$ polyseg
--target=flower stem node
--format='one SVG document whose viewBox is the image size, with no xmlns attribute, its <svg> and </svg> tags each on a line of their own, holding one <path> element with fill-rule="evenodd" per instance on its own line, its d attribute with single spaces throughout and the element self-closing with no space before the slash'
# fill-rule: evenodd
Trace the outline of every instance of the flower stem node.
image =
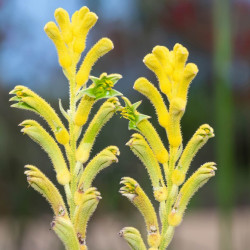
<svg viewBox="0 0 250 250">
<path fill-rule="evenodd" d="M 177 185 L 178 186 L 179 186 L 184 182 L 185 178 L 185 174 L 181 171 L 179 169 L 175 169 L 173 172 L 172 176 L 172 180 L 173 184 Z"/>
<path fill-rule="evenodd" d="M 173 208 L 172 212 L 168 215 L 168 221 L 169 225 L 173 226 L 174 227 L 178 226 L 178 224 L 179 226 L 182 220 L 182 216 L 176 212 Z"/>
<path fill-rule="evenodd" d="M 157 232 L 154 232 L 148 233 L 147 241 L 149 245 L 151 248 L 152 249 L 158 249 L 159 244 L 160 246 L 160 241 L 161 237 L 159 233 L 160 232 L 155 231 Z"/>
<path fill-rule="evenodd" d="M 163 187 L 154 188 L 154 195 L 155 199 L 159 202 L 165 201 L 167 198 L 167 193 L 168 195 L 167 189 L 164 185 Z"/>
</svg>

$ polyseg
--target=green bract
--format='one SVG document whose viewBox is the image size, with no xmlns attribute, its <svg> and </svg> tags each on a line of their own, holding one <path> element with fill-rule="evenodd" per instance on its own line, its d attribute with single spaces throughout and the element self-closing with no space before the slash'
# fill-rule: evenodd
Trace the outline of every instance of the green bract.
<svg viewBox="0 0 250 250">
<path fill-rule="evenodd" d="M 113 89 L 114 85 L 118 82 L 118 80 L 122 78 L 123 77 L 119 74 L 113 74 L 107 75 L 107 73 L 102 73 L 99 78 L 92 76 L 88 77 L 93 81 L 89 88 L 84 89 L 79 92 L 78 97 L 80 97 L 84 95 L 85 94 L 91 97 L 96 99 L 94 100 L 98 100 L 104 98 L 109 98 L 122 95 L 122 93 L 118 92 L 119 91 Z"/>
<path fill-rule="evenodd" d="M 122 97 L 123 101 L 124 99 L 125 107 L 120 108 L 121 114 L 124 118 L 129 120 L 129 127 L 128 125 L 129 130 L 133 130 L 131 129 L 138 131 L 137 124 L 143 120 L 148 119 L 151 117 L 138 112 L 137 109 L 141 103 L 141 101 L 137 102 L 133 104 L 130 102 L 128 98 L 124 97 Z"/>
</svg>

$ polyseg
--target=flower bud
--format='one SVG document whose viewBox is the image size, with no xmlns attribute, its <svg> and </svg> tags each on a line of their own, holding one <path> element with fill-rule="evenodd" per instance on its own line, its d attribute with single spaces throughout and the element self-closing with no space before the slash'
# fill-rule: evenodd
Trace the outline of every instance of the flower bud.
<svg viewBox="0 0 250 250">
<path fill-rule="evenodd" d="M 81 86 L 85 85 L 89 77 L 89 75 L 93 66 L 97 61 L 98 59 L 107 53 L 114 48 L 114 46 L 111 40 L 107 38 L 102 38 L 92 47 L 85 57 L 83 62 L 80 67 L 79 71 L 77 72 L 76 79 L 77 86 L 78 90 Z"/>
</svg>

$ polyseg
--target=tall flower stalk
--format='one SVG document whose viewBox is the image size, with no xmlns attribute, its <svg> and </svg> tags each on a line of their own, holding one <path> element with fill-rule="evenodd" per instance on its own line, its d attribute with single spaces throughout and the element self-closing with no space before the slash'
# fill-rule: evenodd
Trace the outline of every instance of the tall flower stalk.
<svg viewBox="0 0 250 250">
<path fill-rule="evenodd" d="M 82 7 L 70 17 L 66 10 L 59 8 L 55 11 L 56 22 L 48 22 L 43 29 L 56 47 L 59 63 L 69 83 L 69 107 L 67 111 L 62 107 L 61 101 L 59 101 L 60 110 L 67 122 L 67 127 L 52 107 L 41 97 L 25 86 L 17 86 L 9 93 L 15 95 L 9 100 L 15 102 L 12 107 L 33 111 L 44 119 L 50 127 L 52 133 L 47 132 L 39 123 L 33 120 L 25 120 L 19 125 L 23 127 L 21 131 L 41 146 L 48 155 L 55 170 L 58 183 L 64 186 L 67 202 L 65 202 L 57 188 L 37 167 L 30 165 L 25 165 L 28 184 L 44 196 L 50 204 L 54 213 L 54 218 L 51 224 L 52 228 L 65 245 L 66 249 L 72 250 L 87 249 L 86 242 L 86 231 L 88 221 L 95 210 L 101 198 L 101 194 L 96 188 L 92 187 L 92 183 L 98 172 L 109 166 L 114 162 L 118 162 L 119 149 L 115 146 L 108 146 L 89 161 L 91 151 L 100 130 L 112 117 L 120 105 L 117 96 L 122 94 L 112 88 L 122 76 L 118 74 L 107 75 L 105 72 L 98 77 L 89 76 L 92 68 L 99 58 L 114 48 L 111 40 L 107 38 L 100 39 L 87 53 L 81 63 L 81 55 L 85 48 L 86 38 L 90 29 L 94 26 L 98 18 L 96 14 L 92 12 L 86 7 Z M 86 124 L 93 105 L 99 100 L 104 98 L 108 98 L 101 106 L 82 135 L 82 127 Z M 87 86 L 88 79 L 93 82 Z"/>
<path fill-rule="evenodd" d="M 140 102 L 133 104 L 126 98 L 122 97 L 126 105 L 120 109 L 123 117 L 129 120 L 129 129 L 136 130 L 127 144 L 135 155 L 139 158 L 147 170 L 152 186 L 155 200 L 159 202 L 159 216 L 160 220 L 158 222 L 157 213 L 150 200 L 137 181 L 129 177 L 122 177 L 120 193 L 128 198 L 137 208 L 143 216 L 145 221 L 147 232 L 147 242 L 150 250 L 163 250 L 168 247 L 173 237 L 175 228 L 181 223 L 188 204 L 191 198 L 199 188 L 205 184 L 209 179 L 215 175 L 215 163 L 211 162 L 206 163 L 199 167 L 187 180 L 187 173 L 191 163 L 196 154 L 199 150 L 214 134 L 213 130 L 207 123 L 200 126 L 184 148 L 181 129 L 181 120 L 186 108 L 188 91 L 190 84 L 198 72 L 197 66 L 193 63 L 187 63 L 188 55 L 188 50 L 180 44 L 176 44 L 172 51 L 163 46 L 158 46 L 154 47 L 152 53 L 146 55 L 143 61 L 148 68 L 153 71 L 158 79 L 160 92 L 150 81 L 143 77 L 137 79 L 134 85 L 134 89 L 147 97 L 154 107 L 158 118 L 158 124 L 165 129 L 168 140 L 168 150 L 165 143 L 166 140 L 160 137 L 154 127 L 149 120 L 150 117 L 142 114 L 137 110 Z M 121 230 L 120 234 L 128 243 L 132 250 L 139 250 L 147 249 L 145 244 L 138 230 L 132 227 L 126 227 Z M 166 96 L 167 102 L 163 99 L 162 94 Z"/>
</svg>

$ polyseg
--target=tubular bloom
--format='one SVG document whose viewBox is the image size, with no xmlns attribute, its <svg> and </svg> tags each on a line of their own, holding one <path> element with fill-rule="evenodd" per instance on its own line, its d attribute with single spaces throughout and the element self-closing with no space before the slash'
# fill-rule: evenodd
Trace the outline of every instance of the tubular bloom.
<svg viewBox="0 0 250 250">
<path fill-rule="evenodd" d="M 118 162 L 119 149 L 115 146 L 108 146 L 89 161 L 84 169 L 82 164 L 88 161 L 96 138 L 104 125 L 109 121 L 120 106 L 117 96 L 122 94 L 112 88 L 122 76 L 118 74 L 111 74 L 103 73 L 98 77 L 90 76 L 91 70 L 93 66 L 101 56 L 113 49 L 113 42 L 107 38 L 100 39 L 87 53 L 84 59 L 80 62 L 81 55 L 85 48 L 85 43 L 88 32 L 95 24 L 98 18 L 96 14 L 92 12 L 86 7 L 82 7 L 70 17 L 66 10 L 59 8 L 55 11 L 56 22 L 48 22 L 43 29 L 56 47 L 59 63 L 69 83 L 70 94 L 69 99 L 69 108 L 65 112 L 59 100 L 59 109 L 68 122 L 68 126 L 65 126 L 53 108 L 40 96 L 25 86 L 17 86 L 9 93 L 15 95 L 9 100 L 15 102 L 12 107 L 33 111 L 44 119 L 51 129 L 53 136 L 48 132 L 37 122 L 33 120 L 25 120 L 19 125 L 23 127 L 21 131 L 41 146 L 48 155 L 55 171 L 58 183 L 64 186 L 67 200 L 67 206 L 57 188 L 37 167 L 27 164 L 25 172 L 29 185 L 44 196 L 51 206 L 55 217 L 50 225 L 68 250 L 80 250 L 87 249 L 86 238 L 87 223 L 94 212 L 101 198 L 101 194 L 92 185 L 96 176 L 100 171 L 114 163 Z M 86 123 L 93 106 L 98 100 L 103 98 L 108 99 L 102 105 L 81 137 L 82 128 Z M 87 86 L 89 78 L 92 82 Z M 67 161 L 63 153 L 65 149 Z"/>
<path fill-rule="evenodd" d="M 175 227 L 179 225 L 183 219 L 184 213 L 191 198 L 199 188 L 205 184 L 209 179 L 215 175 L 215 163 L 209 162 L 202 165 L 190 178 L 186 180 L 186 176 L 192 160 L 201 147 L 207 142 L 209 138 L 214 137 L 213 129 L 207 124 L 201 125 L 187 144 L 184 150 L 181 129 L 181 120 L 186 108 L 188 91 L 190 84 L 198 72 L 197 66 L 192 63 L 187 63 L 188 55 L 188 50 L 180 44 L 176 44 L 171 52 L 165 46 L 157 46 L 153 48 L 152 53 L 146 55 L 143 61 L 148 68 L 153 71 L 158 79 L 160 92 L 153 84 L 143 77 L 136 80 L 134 84 L 134 89 L 147 97 L 154 107 L 157 115 L 159 124 L 165 129 L 168 139 L 169 148 L 167 149 L 164 142 L 148 119 L 151 117 L 142 114 L 137 111 L 140 102 L 132 104 L 127 98 L 123 97 L 126 106 L 119 108 L 123 117 L 129 120 L 129 128 L 137 131 L 132 137 L 127 144 L 135 155 L 139 158 L 145 167 L 149 175 L 153 187 L 154 197 L 159 203 L 159 210 L 160 224 L 158 222 L 155 210 L 150 200 L 140 186 L 134 179 L 127 177 L 122 178 L 120 193 L 128 198 L 138 209 L 144 218 L 148 234 L 147 242 L 150 250 L 163 250 L 168 247 L 172 239 Z M 131 227 L 127 227 L 121 230 L 120 234 L 127 242 L 132 249 L 146 249 L 146 248 L 140 233 L 137 229 Z M 168 106 L 165 102 L 160 91 L 167 97 L 168 101 Z"/>
</svg>

